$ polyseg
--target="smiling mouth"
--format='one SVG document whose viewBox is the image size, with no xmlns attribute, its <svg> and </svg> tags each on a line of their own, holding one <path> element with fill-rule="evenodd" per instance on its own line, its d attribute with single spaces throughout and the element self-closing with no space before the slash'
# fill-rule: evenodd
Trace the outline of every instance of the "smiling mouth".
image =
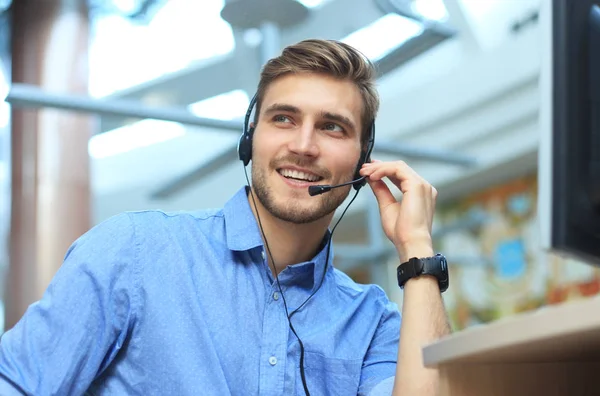
<svg viewBox="0 0 600 396">
<path fill-rule="evenodd" d="M 285 169 L 277 169 L 277 172 L 284 177 L 291 180 L 303 182 L 317 182 L 323 180 L 323 177 L 313 174 L 295 170 Z"/>
</svg>

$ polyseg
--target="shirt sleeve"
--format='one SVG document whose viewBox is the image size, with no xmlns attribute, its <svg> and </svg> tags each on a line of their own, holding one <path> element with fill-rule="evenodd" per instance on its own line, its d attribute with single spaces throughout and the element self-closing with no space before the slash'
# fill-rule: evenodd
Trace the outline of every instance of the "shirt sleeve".
<svg viewBox="0 0 600 396">
<path fill-rule="evenodd" d="M 136 250 L 133 225 L 127 213 L 113 217 L 98 225 L 79 238 L 69 249 L 61 266 L 48 287 L 41 300 L 31 305 L 17 324 L 3 335 L 0 341 L 0 395 L 22 394 L 33 395 L 83 395 L 91 383 L 111 362 L 125 341 L 135 316 L 136 297 L 135 290 L 135 256 Z"/>
<path fill-rule="evenodd" d="M 400 332 L 401 316 L 397 304 L 391 302 L 386 298 L 385 308 L 378 325 L 364 360 L 361 375 L 361 380 L 358 394 L 371 396 L 376 395 L 391 395 L 396 371 L 399 340 Z"/>
</svg>

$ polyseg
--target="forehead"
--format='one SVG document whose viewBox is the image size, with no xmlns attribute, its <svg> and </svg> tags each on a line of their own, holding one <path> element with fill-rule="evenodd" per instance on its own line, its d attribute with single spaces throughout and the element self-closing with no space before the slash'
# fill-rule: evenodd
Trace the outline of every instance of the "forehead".
<svg viewBox="0 0 600 396">
<path fill-rule="evenodd" d="M 302 73 L 304 74 L 291 74 L 280 77 L 271 83 L 267 89 L 261 104 L 261 110 L 273 104 L 288 104 L 299 108 L 305 113 L 318 113 L 327 112 L 338 113 L 351 119 L 355 124 L 359 126 L 362 109 L 362 99 L 358 87 L 350 81 L 337 79 L 326 75 Z"/>
</svg>

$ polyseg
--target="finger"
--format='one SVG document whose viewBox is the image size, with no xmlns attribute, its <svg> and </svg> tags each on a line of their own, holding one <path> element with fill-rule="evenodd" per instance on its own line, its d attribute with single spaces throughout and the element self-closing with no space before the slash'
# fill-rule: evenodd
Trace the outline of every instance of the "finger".
<svg viewBox="0 0 600 396">
<path fill-rule="evenodd" d="M 384 168 L 386 168 L 390 167 L 390 162 L 385 162 L 378 160 L 373 160 L 370 162 L 366 163 L 365 162 L 361 168 L 361 173 L 364 173 L 365 175 L 369 175 L 376 171 L 378 171 Z"/>
<path fill-rule="evenodd" d="M 416 181 L 417 175 L 410 172 L 402 161 L 397 161 L 398 162 L 375 163 L 366 169 L 364 174 L 372 180 L 381 180 L 386 177 L 397 187 L 403 192 L 407 192 L 410 184 Z"/>
<path fill-rule="evenodd" d="M 396 161 L 394 162 L 390 162 L 373 165 L 366 170 L 365 174 L 373 180 L 380 180 L 386 177 L 404 193 L 410 190 L 412 185 L 414 187 L 430 185 L 411 168 L 403 161 Z"/>
<path fill-rule="evenodd" d="M 396 171 L 399 168 L 407 169 L 407 165 L 402 161 L 385 162 L 379 161 L 374 161 L 365 165 L 364 168 L 369 175 L 375 174 L 379 178 L 383 177 L 380 175 L 388 176 L 392 176 Z"/>
<path fill-rule="evenodd" d="M 395 198 L 388 187 L 383 181 L 379 180 L 375 181 L 367 178 L 368 183 L 372 190 L 378 202 L 380 209 L 383 209 L 389 205 L 397 202 Z"/>
</svg>

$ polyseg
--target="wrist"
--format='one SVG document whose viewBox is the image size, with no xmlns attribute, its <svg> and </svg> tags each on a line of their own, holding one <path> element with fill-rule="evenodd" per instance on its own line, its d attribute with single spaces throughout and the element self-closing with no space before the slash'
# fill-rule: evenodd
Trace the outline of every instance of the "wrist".
<svg viewBox="0 0 600 396">
<path fill-rule="evenodd" d="M 407 262 L 410 258 L 414 257 L 421 258 L 430 257 L 434 255 L 433 245 L 431 240 L 426 240 L 424 241 L 419 241 L 409 242 L 399 246 L 397 246 L 397 250 L 401 263 Z"/>
<path fill-rule="evenodd" d="M 415 289 L 425 289 L 433 291 L 439 294 L 440 290 L 439 283 L 438 279 L 434 276 L 430 274 L 423 274 L 421 275 L 407 280 L 404 286 L 404 291 Z"/>
</svg>

